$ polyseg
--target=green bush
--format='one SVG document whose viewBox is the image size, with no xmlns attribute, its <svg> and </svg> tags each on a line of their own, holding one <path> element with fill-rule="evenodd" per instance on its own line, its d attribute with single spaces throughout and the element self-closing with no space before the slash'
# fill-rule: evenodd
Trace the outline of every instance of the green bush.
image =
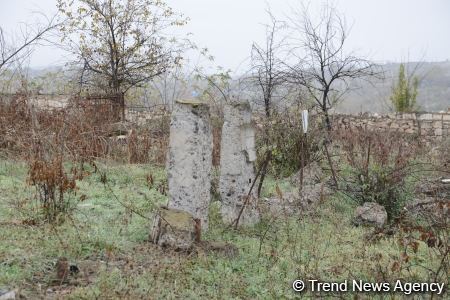
<svg viewBox="0 0 450 300">
<path fill-rule="evenodd" d="M 389 221 L 398 216 L 412 192 L 413 175 L 420 164 L 415 161 L 421 148 L 417 140 L 394 132 L 380 132 L 359 128 L 350 129 L 335 134 L 335 141 L 340 145 L 341 157 L 338 189 L 353 199 L 359 204 L 366 202 L 375 202 L 385 207 Z"/>
<path fill-rule="evenodd" d="M 302 127 L 301 115 L 299 111 L 286 111 L 282 113 L 275 113 L 267 120 L 262 124 L 261 132 L 257 136 L 258 166 L 265 160 L 265 152 L 270 151 L 271 156 L 270 167 L 270 172 L 277 177 L 287 177 L 299 170 L 301 164 L 302 150 L 304 153 L 304 158 L 310 161 L 317 160 L 320 156 L 321 144 L 321 135 L 317 133 L 320 131 L 315 125 L 315 119 L 310 120 L 310 127 L 305 142 L 305 137 Z"/>
</svg>

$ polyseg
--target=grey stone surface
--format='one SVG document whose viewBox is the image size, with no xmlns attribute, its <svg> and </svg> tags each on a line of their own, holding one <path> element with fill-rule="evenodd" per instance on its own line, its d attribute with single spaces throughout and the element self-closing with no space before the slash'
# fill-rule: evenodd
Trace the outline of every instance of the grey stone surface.
<svg viewBox="0 0 450 300">
<path fill-rule="evenodd" d="M 439 141 L 449 136 L 450 130 L 448 130 L 447 122 L 450 121 L 450 114 L 448 113 L 415 113 L 393 114 L 382 116 L 367 116 L 363 115 L 359 116 L 353 115 L 333 115 L 333 122 L 337 128 L 367 128 L 370 130 L 387 131 L 387 130 L 401 133 L 414 134 L 420 135 L 424 141 Z"/>
<path fill-rule="evenodd" d="M 169 200 L 168 207 L 185 211 L 190 213 L 193 217 L 201 220 L 201 227 L 205 232 L 208 228 L 208 209 L 210 201 L 211 176 L 212 164 L 212 134 L 210 122 L 209 105 L 200 102 L 190 101 L 177 101 L 174 106 L 171 118 L 168 159 L 167 161 L 169 196 Z"/>
<path fill-rule="evenodd" d="M 406 205 L 405 209 L 408 215 L 412 216 L 414 219 L 419 217 L 427 221 L 427 223 L 436 226 L 445 226 L 449 224 L 450 218 L 450 199 L 439 199 L 432 197 L 425 197 L 421 198 L 415 199 Z"/>
<path fill-rule="evenodd" d="M 372 202 L 367 202 L 362 205 L 356 208 L 354 217 L 353 222 L 356 225 L 374 226 L 380 228 L 381 228 L 386 224 L 387 220 L 387 213 L 384 207 L 376 203 Z"/>
<path fill-rule="evenodd" d="M 224 222 L 230 224 L 234 222 L 238 216 L 247 198 L 248 193 L 255 177 L 254 168 L 254 161 L 256 160 L 255 141 L 255 131 L 252 122 L 251 108 L 247 101 L 239 101 L 235 100 L 224 107 L 224 122 L 222 132 L 220 169 L 219 190 L 222 201 L 221 212 Z M 257 210 L 257 201 L 255 195 L 255 187 L 246 204 L 238 224 L 249 225 L 259 222 L 259 214 Z"/>
<path fill-rule="evenodd" d="M 428 222 L 428 223 L 439 226 L 446 226 L 450 220 L 450 179 L 446 178 L 426 178 L 428 179 L 423 179 L 416 184 L 415 191 L 415 198 L 406 205 L 405 207 L 406 213 L 414 218 L 420 217 Z"/>
<path fill-rule="evenodd" d="M 11 300 L 16 299 L 16 293 L 17 292 L 13 291 L 0 290 L 0 300 Z"/>
<path fill-rule="evenodd" d="M 195 220 L 191 214 L 185 211 L 175 209 L 161 208 L 159 212 L 154 216 L 150 234 L 150 240 L 154 243 L 163 247 L 169 247 L 178 250 L 188 251 L 192 249 L 195 242 L 200 239 L 200 228 L 196 227 L 196 223 Z"/>
<path fill-rule="evenodd" d="M 304 185 L 299 192 L 299 204 L 303 210 L 309 210 L 317 208 L 320 203 L 324 202 L 324 199 L 331 194 L 331 190 L 327 186 L 325 182 L 313 184 L 308 185 Z"/>
<path fill-rule="evenodd" d="M 320 166 L 317 162 L 312 162 L 303 168 L 303 184 L 302 189 L 295 192 L 294 194 L 297 200 L 296 201 L 302 210 L 308 210 L 316 208 L 321 201 L 331 193 L 330 189 L 327 186 L 327 180 L 331 180 L 329 178 L 327 179 L 322 170 Z M 290 179 L 291 184 L 299 186 L 300 182 L 301 171 L 299 171 L 291 176 Z"/>
<path fill-rule="evenodd" d="M 450 179 L 442 178 L 426 178 L 428 179 L 423 179 L 416 184 L 415 188 L 415 192 L 417 196 L 423 195 L 429 197 L 433 197 L 439 199 L 446 199 L 450 201 Z"/>
<path fill-rule="evenodd" d="M 291 194 L 285 193 L 282 198 L 277 197 L 263 198 L 260 201 L 260 205 L 262 213 L 270 215 L 274 217 L 287 216 L 291 216 L 300 211 L 298 200 L 298 196 L 297 196 L 292 193 Z"/>
</svg>

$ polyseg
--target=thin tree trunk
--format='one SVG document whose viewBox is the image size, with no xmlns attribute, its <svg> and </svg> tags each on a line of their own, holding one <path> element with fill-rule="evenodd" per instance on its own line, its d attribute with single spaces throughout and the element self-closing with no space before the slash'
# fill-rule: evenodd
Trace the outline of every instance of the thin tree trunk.
<svg viewBox="0 0 450 300">
<path fill-rule="evenodd" d="M 124 94 L 122 93 L 120 93 L 121 110 L 122 116 L 122 121 L 125 121 L 125 101 Z"/>
<path fill-rule="evenodd" d="M 328 111 L 329 110 L 325 109 L 323 110 L 325 117 L 325 124 L 328 132 L 331 132 L 332 129 L 331 122 Z"/>
<path fill-rule="evenodd" d="M 265 159 L 261 168 L 261 172 L 260 179 L 258 186 L 257 193 L 257 197 L 259 198 L 261 194 L 262 187 L 267 171 L 268 166 L 271 159 L 271 153 L 272 152 L 268 151 Z"/>
<path fill-rule="evenodd" d="M 338 187 L 338 184 L 335 170 L 334 169 L 330 154 L 329 155 L 328 145 L 327 147 L 328 141 L 328 137 L 327 140 L 324 145 L 325 150 L 327 158 L 331 171 L 333 180 L 336 188 Z"/>
</svg>

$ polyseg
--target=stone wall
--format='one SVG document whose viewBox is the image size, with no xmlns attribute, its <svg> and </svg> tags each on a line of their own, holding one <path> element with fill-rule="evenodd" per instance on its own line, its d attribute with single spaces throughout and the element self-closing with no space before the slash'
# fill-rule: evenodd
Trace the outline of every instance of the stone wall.
<svg viewBox="0 0 450 300">
<path fill-rule="evenodd" d="M 127 106 L 125 110 L 125 118 L 126 120 L 139 125 L 146 125 L 150 123 L 156 119 L 160 119 L 162 117 L 169 116 L 170 112 L 166 106 L 162 105 L 156 105 L 151 107 L 133 106 Z"/>
<path fill-rule="evenodd" d="M 361 115 L 333 115 L 333 124 L 339 128 L 352 127 L 366 127 L 375 130 L 390 130 L 407 134 L 414 134 L 426 139 L 439 140 L 450 136 L 450 112 L 445 113 L 403 113 L 384 115 L 369 115 L 365 114 Z"/>
</svg>

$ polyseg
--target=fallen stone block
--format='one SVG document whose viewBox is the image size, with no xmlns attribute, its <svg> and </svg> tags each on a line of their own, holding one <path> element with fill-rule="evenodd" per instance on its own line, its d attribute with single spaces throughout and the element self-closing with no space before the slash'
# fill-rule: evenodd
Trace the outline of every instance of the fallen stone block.
<svg viewBox="0 0 450 300">
<path fill-rule="evenodd" d="M 199 242 L 201 237 L 201 221 L 195 218 L 188 212 L 176 209 L 162 208 L 155 214 L 150 232 L 150 241 L 162 247 L 168 247 L 177 250 L 187 251 L 191 250 L 195 242 Z"/>
</svg>

